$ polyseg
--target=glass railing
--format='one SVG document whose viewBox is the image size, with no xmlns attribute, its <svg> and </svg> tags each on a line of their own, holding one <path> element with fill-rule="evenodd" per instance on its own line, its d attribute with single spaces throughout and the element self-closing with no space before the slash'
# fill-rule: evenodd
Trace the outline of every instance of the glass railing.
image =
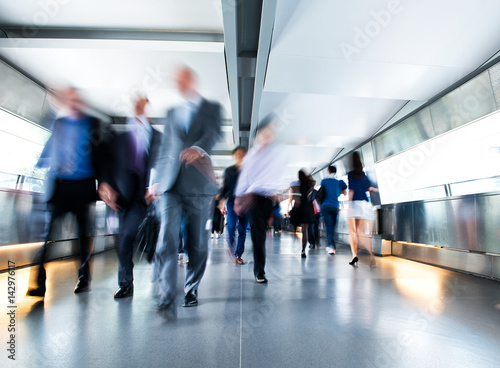
<svg viewBox="0 0 500 368">
<path fill-rule="evenodd" d="M 0 189 L 8 189 L 40 193 L 44 191 L 45 180 L 40 178 L 33 177 L 25 175 L 18 175 L 7 173 L 0 172 Z"/>
</svg>

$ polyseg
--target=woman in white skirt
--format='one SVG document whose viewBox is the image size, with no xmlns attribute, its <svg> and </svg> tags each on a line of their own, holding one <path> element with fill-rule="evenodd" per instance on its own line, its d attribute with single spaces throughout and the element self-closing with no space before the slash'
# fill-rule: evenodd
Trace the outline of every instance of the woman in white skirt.
<svg viewBox="0 0 500 368">
<path fill-rule="evenodd" d="M 347 214 L 347 220 L 348 224 L 350 245 L 353 258 L 348 264 L 355 266 L 358 262 L 357 252 L 358 248 L 358 244 L 362 239 L 370 243 L 370 238 L 366 236 L 365 231 L 366 226 L 370 225 L 374 218 L 374 213 L 368 200 L 367 191 L 378 192 L 378 188 L 375 188 L 365 173 L 358 152 L 352 153 L 352 170 L 348 174 L 349 206 Z M 371 247 L 371 244 L 364 244 L 370 255 L 370 267 L 376 266 Z"/>
</svg>

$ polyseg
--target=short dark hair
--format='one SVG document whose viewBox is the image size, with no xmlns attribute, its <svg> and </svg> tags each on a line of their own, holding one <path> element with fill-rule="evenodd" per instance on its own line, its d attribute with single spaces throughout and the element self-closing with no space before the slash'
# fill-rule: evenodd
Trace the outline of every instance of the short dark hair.
<svg viewBox="0 0 500 368">
<path fill-rule="evenodd" d="M 232 156 L 233 155 L 238 151 L 240 150 L 244 152 L 245 153 L 247 153 L 247 148 L 241 145 L 240 145 L 236 147 L 235 147 L 232 152 Z"/>
<path fill-rule="evenodd" d="M 274 113 L 269 113 L 269 114 L 265 116 L 262 120 L 260 120 L 256 129 L 255 134 L 256 135 L 264 128 L 271 124 L 274 121 L 276 117 Z"/>
<path fill-rule="evenodd" d="M 337 171 L 336 167 L 332 165 L 329 165 L 328 168 L 328 172 L 331 173 L 336 173 Z"/>
</svg>

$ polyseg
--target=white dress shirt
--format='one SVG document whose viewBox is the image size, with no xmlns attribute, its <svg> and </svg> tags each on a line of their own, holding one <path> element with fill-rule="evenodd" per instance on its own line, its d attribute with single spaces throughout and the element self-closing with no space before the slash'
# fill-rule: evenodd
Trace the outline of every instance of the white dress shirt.
<svg viewBox="0 0 500 368">
<path fill-rule="evenodd" d="M 236 197 L 251 193 L 263 196 L 272 196 L 282 191 L 287 185 L 283 186 L 283 174 L 287 165 L 287 158 L 283 151 L 282 146 L 275 143 L 267 146 L 255 145 L 249 152 L 244 159 L 235 192 Z"/>
</svg>

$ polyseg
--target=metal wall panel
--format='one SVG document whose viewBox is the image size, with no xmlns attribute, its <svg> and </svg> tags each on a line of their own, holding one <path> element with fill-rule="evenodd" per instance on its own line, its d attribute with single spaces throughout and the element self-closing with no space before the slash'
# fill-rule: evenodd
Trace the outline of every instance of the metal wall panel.
<svg viewBox="0 0 500 368">
<path fill-rule="evenodd" d="M 400 241 L 413 242 L 413 206 L 410 202 L 410 204 L 400 204 L 396 205 L 395 210 L 394 227 L 395 229 L 394 240 Z"/>
<path fill-rule="evenodd" d="M 500 257 L 487 254 L 477 253 L 473 253 L 451 249 L 419 246 L 405 243 L 393 242 L 392 247 L 392 254 L 396 256 L 441 267 L 453 269 L 468 273 L 480 275 L 487 277 L 498 278 L 500 269 Z"/>
<path fill-rule="evenodd" d="M 434 245 L 462 249 L 470 249 L 475 246 L 476 242 L 475 215 L 475 201 L 474 197 L 460 199 L 433 201 L 428 202 L 424 201 L 414 203 L 414 235 L 412 242 L 417 243 Z"/>
<path fill-rule="evenodd" d="M 30 193 L 14 190 L 0 190 L 0 245 L 13 244 L 19 244 L 43 241 L 43 237 L 45 218 L 44 210 L 46 205 L 43 201 L 43 195 L 39 193 Z"/>
<path fill-rule="evenodd" d="M 479 194 L 447 199 L 398 204 L 390 206 L 383 206 L 380 213 L 383 223 L 390 223 L 394 218 L 394 240 L 392 244 L 392 255 L 434 265 L 458 270 L 464 272 L 500 279 L 500 194 L 493 194 Z M 386 226 L 383 231 L 389 230 Z"/>
<path fill-rule="evenodd" d="M 389 205 L 383 207 L 378 210 L 379 224 L 379 233 L 383 239 L 393 239 L 395 232 L 395 209 L 394 205 Z"/>
<path fill-rule="evenodd" d="M 492 253 L 500 254 L 500 195 L 484 195 L 482 196 L 477 196 L 476 226 L 477 232 L 477 246 L 475 250 Z"/>
<path fill-rule="evenodd" d="M 492 258 L 492 267 L 491 265 L 492 273 L 492 277 L 493 277 L 500 280 L 500 256 L 495 256 L 493 257 Z"/>
</svg>

